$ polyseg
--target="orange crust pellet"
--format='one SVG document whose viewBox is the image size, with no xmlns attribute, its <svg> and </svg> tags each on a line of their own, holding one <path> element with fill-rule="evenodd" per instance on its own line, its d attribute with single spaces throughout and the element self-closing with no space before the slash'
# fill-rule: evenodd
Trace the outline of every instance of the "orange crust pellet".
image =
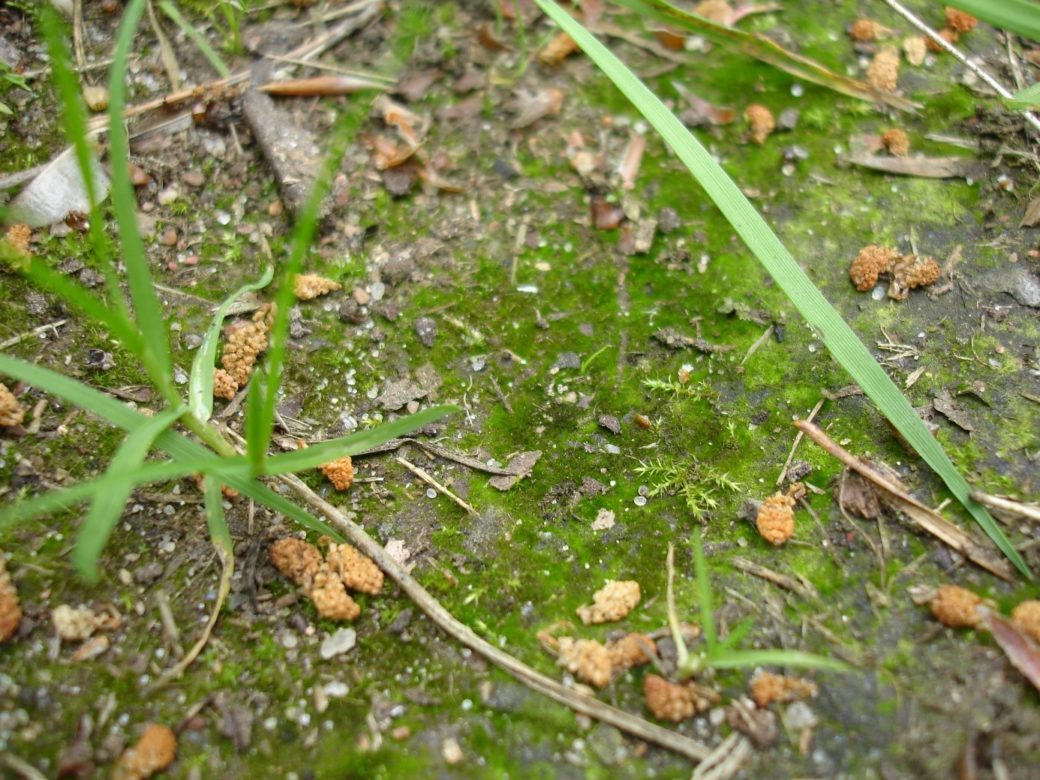
<svg viewBox="0 0 1040 780">
<path fill-rule="evenodd" d="M 638 582 L 631 581 L 608 581 L 602 589 L 594 593 L 592 605 L 583 605 L 577 609 L 577 613 L 585 625 L 616 621 L 626 616 L 638 603 L 640 599 L 640 587 Z"/>
<path fill-rule="evenodd" d="M 344 491 L 350 488 L 353 483 L 354 477 L 354 471 L 351 458 L 347 456 L 326 463 L 321 468 L 322 473 L 326 476 L 336 489 L 340 491 Z"/>
<path fill-rule="evenodd" d="M 948 27 L 938 30 L 938 36 L 950 44 L 956 43 L 959 37 L 958 32 Z M 946 50 L 930 36 L 925 36 L 925 44 L 928 50 L 936 53 L 940 53 Z"/>
<path fill-rule="evenodd" d="M 909 139 L 905 131 L 899 128 L 891 128 L 884 133 L 881 137 L 881 141 L 886 150 L 895 157 L 905 157 L 909 154 L 910 144 Z"/>
<path fill-rule="evenodd" d="M 0 383 L 0 427 L 10 427 L 20 425 L 24 419 L 25 411 L 15 396 L 4 384 Z"/>
<path fill-rule="evenodd" d="M 865 18 L 860 18 L 850 25 L 848 31 L 849 35 L 853 40 L 861 42 L 874 41 L 887 31 L 882 25 L 875 21 Z"/>
<path fill-rule="evenodd" d="M 326 555 L 326 563 L 330 570 L 340 577 L 345 586 L 353 590 L 374 595 L 380 593 L 383 583 L 383 573 L 373 561 L 349 544 L 338 544 L 332 543 Z"/>
<path fill-rule="evenodd" d="M 957 33 L 965 33 L 971 31 L 978 23 L 978 19 L 969 13 L 950 7 L 945 7 L 945 14 L 947 27 Z"/>
<path fill-rule="evenodd" d="M 323 567 L 316 575 L 309 595 L 320 616 L 337 621 L 352 621 L 360 615 L 360 607 L 348 594 L 342 580 L 333 571 Z"/>
<path fill-rule="evenodd" d="M 262 321 L 236 323 L 229 328 L 227 339 L 221 358 L 221 364 L 239 388 L 248 382 L 254 365 L 259 355 L 267 348 L 268 342 L 267 332 L 269 327 Z"/>
<path fill-rule="evenodd" d="M 168 767 L 175 760 L 177 749 L 177 740 L 172 730 L 168 726 L 157 724 L 148 724 L 137 743 L 122 754 L 112 773 L 113 780 L 143 780 Z"/>
<path fill-rule="evenodd" d="M 751 695 L 758 707 L 763 708 L 774 702 L 785 703 L 800 699 L 813 698 L 817 692 L 817 686 L 812 682 L 801 678 L 774 674 L 766 671 L 762 671 L 755 675 L 750 684 Z"/>
<path fill-rule="evenodd" d="M 673 683 L 655 674 L 648 674 L 644 680 L 644 699 L 647 707 L 656 719 L 679 722 L 707 709 L 720 700 L 718 694 L 710 689 L 690 683 L 684 684 Z"/>
<path fill-rule="evenodd" d="M 611 655 L 607 648 L 595 640 L 576 639 L 561 636 L 558 640 L 558 655 L 557 662 L 580 680 L 596 687 L 603 687 L 610 681 L 613 669 Z"/>
<path fill-rule="evenodd" d="M 306 301 L 341 289 L 341 284 L 330 279 L 314 274 L 300 274 L 295 277 L 293 287 L 294 294 L 297 299 Z"/>
<path fill-rule="evenodd" d="M 954 585 L 943 585 L 938 590 L 935 596 L 928 605 L 935 617 L 946 626 L 954 628 L 976 628 L 980 621 L 977 608 L 982 602 L 981 598 L 976 594 L 964 588 Z"/>
<path fill-rule="evenodd" d="M 233 399 L 238 389 L 238 384 L 229 372 L 222 368 L 217 368 L 214 370 L 213 387 L 213 396 L 229 400 Z"/>
<path fill-rule="evenodd" d="M 900 64 L 900 58 L 898 50 L 892 46 L 885 46 L 876 53 L 866 73 L 866 80 L 871 86 L 880 91 L 887 92 L 894 92 L 897 86 Z"/>
<path fill-rule="evenodd" d="M 277 540 L 271 545 L 269 553 L 272 562 L 282 574 L 297 584 L 308 589 L 312 586 L 314 579 L 323 565 L 322 555 L 317 547 L 304 540 L 293 537 L 284 537 Z"/>
<path fill-rule="evenodd" d="M 649 635 L 637 633 L 631 633 L 616 641 L 608 643 L 607 648 L 611 661 L 612 667 L 617 671 L 624 671 L 650 662 L 656 653 L 656 645 L 654 641 Z"/>
<path fill-rule="evenodd" d="M 900 258 L 899 253 L 892 249 L 871 244 L 864 247 L 859 251 L 850 268 L 850 276 L 857 290 L 862 292 L 870 290 L 877 282 L 880 274 L 888 271 L 896 260 Z"/>
<path fill-rule="evenodd" d="M 794 499 L 786 495 L 778 493 L 766 499 L 760 507 L 756 519 L 756 526 L 759 532 L 766 540 L 775 545 L 781 545 L 792 537 L 795 529 L 793 508 L 795 503 Z"/>
<path fill-rule="evenodd" d="M 745 117 L 750 127 L 750 137 L 755 143 L 762 145 L 770 134 L 774 131 L 776 126 L 774 117 L 768 108 L 759 104 L 751 104 L 745 108 Z"/>
<path fill-rule="evenodd" d="M 1 551 L 0 553 L 0 643 L 5 642 L 15 634 L 19 627 L 23 615 L 17 591 L 6 569 L 6 562 Z"/>
<path fill-rule="evenodd" d="M 27 224 L 13 224 L 7 231 L 4 237 L 11 247 L 21 254 L 26 255 L 31 254 L 29 248 L 29 240 L 31 236 L 31 230 Z"/>
<path fill-rule="evenodd" d="M 1021 630 L 1040 644 L 1040 600 L 1028 600 L 1017 605 L 1011 613 L 1011 620 Z"/>
</svg>

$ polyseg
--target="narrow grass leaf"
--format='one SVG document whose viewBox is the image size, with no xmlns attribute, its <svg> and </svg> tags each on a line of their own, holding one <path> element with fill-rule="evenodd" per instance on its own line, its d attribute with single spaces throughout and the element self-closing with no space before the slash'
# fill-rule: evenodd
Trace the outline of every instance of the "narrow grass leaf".
<svg viewBox="0 0 1040 780">
<path fill-rule="evenodd" d="M 1009 107 L 1017 109 L 1031 109 L 1040 106 L 1040 81 L 1013 94 L 1011 99 L 1005 101 Z"/>
<path fill-rule="evenodd" d="M 338 542 L 344 541 L 344 537 L 337 531 L 288 499 L 276 493 L 258 481 L 247 478 L 234 478 L 227 480 L 227 484 L 244 495 L 293 520 L 303 527 L 320 535 L 327 536 Z"/>
<path fill-rule="evenodd" d="M 290 252 L 275 299 L 275 317 L 270 332 L 265 371 L 258 376 L 255 372 L 252 382 L 257 382 L 259 394 L 255 403 L 251 403 L 248 410 L 256 415 L 253 423 L 249 423 L 249 434 L 247 438 L 247 448 L 258 474 L 262 470 L 273 429 L 274 415 L 283 372 L 288 335 L 290 311 L 294 300 L 293 285 L 316 233 L 321 205 L 330 187 L 334 173 L 345 150 L 348 138 L 345 132 L 349 118 L 344 118 L 337 123 L 331 135 L 331 148 L 320 167 L 311 192 L 299 215 L 293 232 Z"/>
<path fill-rule="evenodd" d="M 60 119 L 66 138 L 71 138 L 81 176 L 91 204 L 89 224 L 89 236 L 104 277 L 110 305 L 118 310 L 128 323 L 132 320 L 117 277 L 104 228 L 105 222 L 96 190 L 92 173 L 94 154 L 87 129 L 87 121 L 78 78 L 73 70 L 69 52 L 65 44 L 68 36 L 65 26 L 51 5 L 46 3 L 40 10 L 40 28 L 47 45 L 51 63 L 51 76 L 62 108 Z"/>
<path fill-rule="evenodd" d="M 244 457 L 227 458 L 211 455 L 207 458 L 197 458 L 190 461 L 171 461 L 156 463 L 144 463 L 129 474 L 113 474 L 109 472 L 95 479 L 83 481 L 70 486 L 9 504 L 0 513 L 0 529 L 15 523 L 59 512 L 93 499 L 100 494 L 113 491 L 130 491 L 143 484 L 172 481 L 194 474 L 213 474 L 222 481 L 235 476 L 248 476 L 248 467 Z"/>
<path fill-rule="evenodd" d="M 1040 41 L 1040 4 L 1031 0 L 949 0 L 948 5 L 970 13 L 990 25 L 1018 34 L 1036 41 Z"/>
<path fill-rule="evenodd" d="M 247 387 L 245 419 L 245 431 L 247 458 L 251 466 L 252 474 L 257 477 L 263 470 L 267 453 L 267 448 L 269 441 L 269 434 L 265 435 L 264 418 L 264 379 L 266 372 L 263 366 L 255 367 Z"/>
<path fill-rule="evenodd" d="M 716 651 L 721 653 L 737 646 L 744 638 L 749 633 L 755 622 L 753 618 L 747 617 L 738 622 L 729 632 L 725 638 L 718 641 L 716 647 Z"/>
<path fill-rule="evenodd" d="M 770 665 L 838 671 L 850 671 L 850 667 L 840 660 L 801 651 L 775 649 L 777 650 L 728 650 L 715 655 L 709 654 L 708 664 L 715 668 L 727 669 L 748 668 Z"/>
<path fill-rule="evenodd" d="M 165 15 L 169 17 L 191 40 L 211 65 L 222 78 L 227 78 L 232 72 L 208 42 L 180 13 L 175 6 L 165 0 L 161 0 L 158 5 Z"/>
<path fill-rule="evenodd" d="M 71 559 L 82 576 L 89 582 L 96 582 L 99 576 L 97 561 L 115 525 L 121 516 L 132 487 L 124 482 L 116 488 L 97 493 L 79 532 Z M 164 410 L 152 417 L 128 434 L 110 462 L 108 473 L 114 475 L 129 474 L 140 468 L 160 433 L 175 423 L 187 409 L 182 406 Z"/>
<path fill-rule="evenodd" d="M 223 495 L 220 480 L 207 476 L 204 479 L 204 504 L 209 534 L 212 541 L 219 554 L 229 561 L 233 561 L 233 546 L 223 507 Z"/>
<path fill-rule="evenodd" d="M 539 6 L 568 33 L 654 127 L 708 194 L 739 235 L 809 324 L 814 328 L 829 351 L 911 445 L 942 479 L 953 494 L 966 508 L 999 548 L 1025 576 L 1031 577 L 1028 567 L 984 507 L 971 499 L 969 486 L 906 399 L 856 335 L 819 291 L 736 185 L 700 143 L 644 84 L 600 42 L 551 0 L 536 0 Z"/>
<path fill-rule="evenodd" d="M 123 115 L 126 99 L 125 77 L 131 44 L 144 9 L 144 0 L 131 0 L 126 6 L 117 37 L 109 87 L 109 140 L 112 165 L 112 195 L 124 263 L 136 320 L 143 334 L 145 346 L 145 368 L 165 399 L 171 403 L 178 397 L 173 382 L 173 371 L 163 310 L 155 291 L 144 246 L 138 230 L 136 200 L 129 174 L 129 146 Z"/>
<path fill-rule="evenodd" d="M 270 475 L 297 472 L 322 465 L 336 458 L 358 454 L 372 449 L 390 440 L 407 434 L 458 410 L 452 406 L 436 406 L 412 415 L 343 437 L 311 444 L 307 447 L 290 452 L 268 457 L 263 472 Z"/>
<path fill-rule="evenodd" d="M 717 635 L 714 623 L 713 596 L 711 588 L 707 561 L 703 549 L 699 527 L 693 531 L 692 542 L 694 557 L 696 592 L 705 642 L 709 655 L 714 651 L 717 645 Z"/>
<path fill-rule="evenodd" d="M 210 419 L 213 405 L 213 378 L 216 350 L 224 319 L 237 300 L 247 293 L 261 289 L 271 282 L 274 271 L 273 266 L 268 266 L 260 279 L 242 286 L 225 299 L 215 312 L 211 323 L 205 334 L 194 359 L 190 376 L 188 394 L 189 408 L 194 417 L 204 423 Z"/>
</svg>

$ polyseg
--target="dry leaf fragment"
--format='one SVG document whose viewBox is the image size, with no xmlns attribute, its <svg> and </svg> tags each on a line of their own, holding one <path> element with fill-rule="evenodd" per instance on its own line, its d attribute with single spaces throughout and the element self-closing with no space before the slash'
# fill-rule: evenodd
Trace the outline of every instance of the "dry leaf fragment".
<svg viewBox="0 0 1040 780">
<path fill-rule="evenodd" d="M 900 59 L 898 51 L 894 46 L 885 46 L 876 53 L 867 71 L 866 80 L 871 86 L 878 90 L 886 92 L 894 92 L 897 86 L 900 64 Z"/>
<path fill-rule="evenodd" d="M 22 612 L 17 591 L 6 569 L 6 560 L 0 551 L 0 644 L 11 638 L 17 630 L 21 622 Z"/>
<path fill-rule="evenodd" d="M 176 757 L 177 747 L 176 737 L 169 727 L 159 724 L 148 724 L 137 743 L 122 754 L 112 773 L 113 780 L 143 780 L 168 767 Z"/>
<path fill-rule="evenodd" d="M 982 603 L 982 599 L 976 594 L 962 587 L 948 584 L 940 587 L 930 602 L 929 606 L 934 616 L 946 626 L 954 628 L 976 628 L 981 620 L 977 609 Z"/>
<path fill-rule="evenodd" d="M 354 475 L 354 471 L 351 458 L 347 456 L 328 462 L 321 467 L 322 472 L 329 480 L 337 490 L 344 491 L 350 488 L 353 483 Z"/>
<path fill-rule="evenodd" d="M 970 14 L 966 12 L 950 7 L 945 7 L 945 15 L 948 28 L 958 33 L 963 33 L 971 31 L 978 23 L 978 19 Z"/>
<path fill-rule="evenodd" d="M 539 52 L 538 57 L 539 61 L 544 65 L 551 67 L 557 66 L 565 59 L 580 48 L 571 36 L 564 32 L 560 32 L 550 40 L 548 44 Z"/>
<path fill-rule="evenodd" d="M 756 519 L 756 526 L 760 534 L 768 541 L 775 545 L 781 545 L 793 536 L 795 526 L 793 509 L 795 502 L 791 497 L 780 493 L 776 493 L 765 500 L 760 507 Z"/>
<path fill-rule="evenodd" d="M 341 284 L 332 280 L 316 274 L 299 274 L 294 278 L 293 292 L 297 299 L 306 301 L 341 289 Z"/>
<path fill-rule="evenodd" d="M 762 671 L 755 675 L 750 684 L 750 690 L 752 697 L 759 708 L 764 708 L 773 703 L 787 703 L 795 700 L 811 698 L 817 694 L 817 686 L 813 682 L 797 677 L 774 674 L 766 671 Z"/>
<path fill-rule="evenodd" d="M 341 544 L 331 543 L 326 556 L 326 562 L 330 570 L 338 575 L 347 587 L 354 590 L 374 595 L 380 593 L 383 582 L 383 573 L 374 562 L 351 545 L 345 543 Z"/>
<path fill-rule="evenodd" d="M 1040 197 L 1034 197 L 1028 204 L 1018 227 L 1033 227 L 1040 223 Z"/>
<path fill-rule="evenodd" d="M 881 143 L 889 153 L 898 157 L 904 157 L 908 154 L 910 147 L 909 139 L 905 131 L 899 128 L 891 128 L 881 135 Z"/>
<path fill-rule="evenodd" d="M 719 695 L 711 689 L 691 683 L 681 684 L 673 683 L 656 674 L 648 674 L 644 680 L 644 697 L 646 705 L 656 719 L 679 722 L 697 713 L 705 710 L 721 700 Z"/>
<path fill-rule="evenodd" d="M 991 633 L 1011 663 L 1040 691 L 1040 647 L 1016 625 L 1006 620 L 994 611 L 984 606 L 979 608 L 982 623 Z"/>
<path fill-rule="evenodd" d="M 2 383 L 0 383 L 0 427 L 13 427 L 21 424 L 24 418 L 25 410 L 12 392 Z"/>
<path fill-rule="evenodd" d="M 776 126 L 774 117 L 767 107 L 757 104 L 750 104 L 745 110 L 745 117 L 750 127 L 750 136 L 753 141 L 759 145 L 763 144 L 768 136 L 774 131 Z"/>
<path fill-rule="evenodd" d="M 597 687 L 603 687 L 610 681 L 613 667 L 608 649 L 595 640 L 574 639 L 570 637 L 559 637 L 558 642 L 558 663 L 579 679 Z"/>
<path fill-rule="evenodd" d="M 888 271 L 896 260 L 900 257 L 899 253 L 892 249 L 871 244 L 864 247 L 859 251 L 850 268 L 850 276 L 857 290 L 862 292 L 870 290 L 877 282 L 880 274 Z"/>
<path fill-rule="evenodd" d="M 577 614 L 586 625 L 620 620 L 628 614 L 638 603 L 640 599 L 640 587 L 637 581 L 611 581 L 607 582 L 603 588 L 593 594 L 594 603 L 590 605 L 583 605 L 577 609 Z"/>
<path fill-rule="evenodd" d="M 1040 600 L 1028 600 L 1022 602 L 1014 608 L 1011 614 L 1011 621 L 1023 632 L 1032 638 L 1036 642 L 1040 643 Z M 0 638 L 2 638 L 2 631 L 0 631 Z"/>
<path fill-rule="evenodd" d="M 524 89 L 517 90 L 515 98 L 509 106 L 516 115 L 510 126 L 514 129 L 524 129 L 544 117 L 558 114 L 562 106 L 564 94 L 560 89 L 548 88 L 536 91 Z"/>
</svg>

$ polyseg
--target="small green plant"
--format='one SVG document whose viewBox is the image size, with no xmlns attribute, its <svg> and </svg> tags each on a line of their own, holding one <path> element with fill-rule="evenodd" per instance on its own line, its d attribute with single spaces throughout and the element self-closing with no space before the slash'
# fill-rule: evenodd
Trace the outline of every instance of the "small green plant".
<svg viewBox="0 0 1040 780">
<path fill-rule="evenodd" d="M 728 474 L 701 462 L 695 458 L 681 461 L 665 461 L 662 457 L 648 461 L 640 461 L 634 472 L 649 481 L 649 496 L 665 494 L 682 496 L 689 510 L 695 519 L 699 520 L 718 507 L 718 496 L 721 491 L 733 492 L 740 489 L 740 484 L 731 479 Z"/>
<path fill-rule="evenodd" d="M 693 382 L 682 382 L 678 379 L 646 377 L 642 380 L 642 384 L 651 391 L 670 395 L 674 399 L 682 398 L 699 399 L 714 399 L 714 393 L 705 381 Z"/>
<path fill-rule="evenodd" d="M 753 627 L 753 619 L 748 618 L 736 625 L 723 640 L 718 637 L 714 621 L 714 598 L 711 588 L 707 563 L 698 528 L 692 538 L 694 557 L 696 591 L 703 639 L 702 649 L 692 653 L 685 642 L 677 615 L 674 597 L 674 548 L 670 543 L 667 555 L 667 604 L 669 624 L 677 650 L 677 675 L 680 680 L 687 679 L 709 668 L 724 669 L 749 668 L 766 665 L 772 665 L 840 671 L 848 671 L 849 667 L 841 661 L 801 651 L 769 649 L 763 650 L 746 650 L 736 647 Z"/>
<path fill-rule="evenodd" d="M 29 90 L 30 88 L 24 77 L 5 62 L 0 59 L 0 92 L 5 93 L 12 87 Z M 0 100 L 0 115 L 5 115 L 9 116 L 13 114 L 13 110 L 4 102 Z"/>
<path fill-rule="evenodd" d="M 233 565 L 231 540 L 222 506 L 221 488 L 223 484 L 311 529 L 341 541 L 343 536 L 269 487 L 263 479 L 310 469 L 333 459 L 357 453 L 427 424 L 453 410 L 438 406 L 400 420 L 284 454 L 269 455 L 277 396 L 285 360 L 293 282 L 316 231 L 318 207 L 346 144 L 346 133 L 339 133 L 309 201 L 297 223 L 275 298 L 276 311 L 265 364 L 256 368 L 248 386 L 246 412 L 246 455 L 240 455 L 224 430 L 211 420 L 215 353 L 223 321 L 234 302 L 244 294 L 265 287 L 274 277 L 273 269 L 228 297 L 215 313 L 194 359 L 186 397 L 177 389 L 165 317 L 155 291 L 136 217 L 136 202 L 126 163 L 129 143 L 122 119 L 126 96 L 124 80 L 131 42 L 146 0 L 130 0 L 117 37 L 110 82 L 109 135 L 112 164 L 112 205 L 117 225 L 118 247 L 111 247 L 104 229 L 104 217 L 93 189 L 93 177 L 83 174 L 91 201 L 90 240 L 106 280 L 104 295 L 97 295 L 35 257 L 18 270 L 110 334 L 140 364 L 160 398 L 163 407 L 148 416 L 87 385 L 46 368 L 0 353 L 0 372 L 65 400 L 128 432 L 103 475 L 67 488 L 15 502 L 0 514 L 0 527 L 90 501 L 90 509 L 79 530 L 71 560 L 89 582 L 99 578 L 98 559 L 133 490 L 141 484 L 203 475 L 204 507 L 211 538 L 223 565 L 217 605 L 205 632 L 210 630 L 229 587 Z M 64 109 L 65 132 L 74 144 L 81 171 L 89 171 L 91 153 L 78 86 L 63 40 L 66 36 L 54 11 L 47 6 L 40 11 L 41 27 L 51 55 L 55 85 Z M 126 267 L 126 295 L 113 258 L 118 256 Z M 160 459 L 149 459 L 154 452 L 165 453 Z"/>
</svg>

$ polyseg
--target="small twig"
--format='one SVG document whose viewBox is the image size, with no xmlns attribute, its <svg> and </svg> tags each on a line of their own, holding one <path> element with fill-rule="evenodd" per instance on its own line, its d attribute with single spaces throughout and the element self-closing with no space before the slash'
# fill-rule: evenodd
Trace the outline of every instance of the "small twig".
<svg viewBox="0 0 1040 780">
<path fill-rule="evenodd" d="M 0 757 L 4 764 L 11 770 L 26 780 L 47 780 L 46 776 L 30 764 L 11 753 L 3 753 Z"/>
<path fill-rule="evenodd" d="M 709 747 L 681 734 L 664 728 L 565 686 L 557 681 L 532 669 L 518 659 L 483 639 L 453 616 L 409 573 L 396 561 L 360 526 L 346 517 L 334 506 L 325 501 L 294 475 L 284 475 L 278 478 L 294 490 L 304 502 L 340 529 L 362 552 L 373 560 L 438 627 L 510 674 L 533 690 L 578 712 L 613 726 L 638 738 L 651 742 L 695 761 L 701 761 L 712 753 Z"/>
<path fill-rule="evenodd" d="M 146 8 L 150 24 L 159 44 L 160 56 L 172 90 L 177 90 L 181 89 L 180 68 L 173 49 L 168 39 L 162 29 L 154 10 L 152 2 L 148 0 Z"/>
<path fill-rule="evenodd" d="M 1040 506 L 1025 503 L 1010 499 L 988 494 L 980 491 L 973 491 L 969 494 L 972 499 L 1002 512 L 1036 522 L 1040 522 Z"/>
<path fill-rule="evenodd" d="M 395 460 L 433 488 L 449 498 L 473 517 L 478 517 L 479 513 L 470 505 L 432 477 L 429 473 L 404 458 L 399 456 L 395 456 Z"/>
<path fill-rule="evenodd" d="M 86 59 L 83 38 L 84 38 L 83 31 L 84 26 L 83 13 L 83 0 L 73 0 L 73 37 L 74 51 L 77 63 L 77 67 L 81 69 L 86 65 Z"/>
<path fill-rule="evenodd" d="M 0 349 L 5 349 L 18 344 L 34 336 L 49 330 L 53 329 L 57 336 L 57 328 L 67 323 L 68 319 L 64 319 L 51 322 L 37 327 L 10 338 L 0 344 Z"/>
<path fill-rule="evenodd" d="M 797 420 L 794 424 L 827 452 L 879 488 L 892 500 L 895 506 L 919 528 L 932 535 L 981 567 L 1006 581 L 1015 581 L 1015 576 L 1007 561 L 997 556 L 988 548 L 962 529 L 948 521 L 933 510 L 908 494 L 899 486 L 838 445 L 813 423 Z"/>
<path fill-rule="evenodd" d="M 1005 99 L 1012 99 L 1012 94 L 984 70 L 971 61 L 954 46 L 903 6 L 896 0 L 884 0 L 887 4 L 909 21 L 915 27 L 952 55 Z M 1022 111 L 1027 121 L 1036 131 L 1040 132 L 1040 120 L 1035 115 L 1028 111 Z"/>
<path fill-rule="evenodd" d="M 164 636 L 178 658 L 184 657 L 184 651 L 180 643 L 180 639 L 179 630 L 171 611 L 168 597 L 164 589 L 161 588 L 155 592 L 155 600 L 159 613 Z"/>
<path fill-rule="evenodd" d="M 774 571 L 743 557 L 736 556 L 730 559 L 729 563 L 739 570 L 765 580 L 795 593 L 806 598 L 818 598 L 819 594 L 811 584 L 799 582 L 793 578 Z"/>
<path fill-rule="evenodd" d="M 796 435 L 790 451 L 775 485 L 781 486 L 786 477 L 791 463 L 792 463 L 794 455 L 803 437 L 803 434 L 800 430 Z M 821 398 L 816 404 L 808 416 L 807 421 L 812 422 L 827 398 Z"/>
<path fill-rule="evenodd" d="M 740 733 L 735 731 L 719 744 L 713 751 L 695 770 L 691 776 L 691 780 L 728 780 L 736 775 L 743 766 L 751 757 L 754 751 L 752 744 L 748 738 Z"/>
</svg>

